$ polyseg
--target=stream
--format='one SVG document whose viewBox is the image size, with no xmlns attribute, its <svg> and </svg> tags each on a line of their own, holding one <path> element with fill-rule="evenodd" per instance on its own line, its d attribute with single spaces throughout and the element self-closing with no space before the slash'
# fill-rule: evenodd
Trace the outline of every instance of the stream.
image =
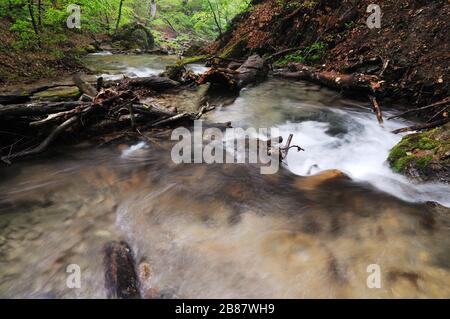
<svg viewBox="0 0 450 319">
<path fill-rule="evenodd" d="M 274 175 L 261 175 L 258 166 L 242 164 L 194 164 L 176 165 L 170 158 L 171 142 L 124 144 L 97 147 L 87 144 L 59 149 L 40 158 L 0 168 L 0 298 L 105 298 L 103 248 L 106 243 L 115 240 L 126 240 L 132 247 L 137 264 L 148 263 L 150 270 L 141 288 L 145 297 L 164 298 L 450 298 L 450 217 L 446 209 L 435 209 L 428 200 L 450 207 L 450 191 L 447 184 L 416 184 L 393 172 L 385 162 L 389 151 L 402 137 L 389 132 L 406 125 L 404 121 L 388 121 L 381 128 L 366 103 L 344 98 L 337 93 L 308 83 L 270 79 L 257 87 L 244 89 L 236 101 L 207 114 L 207 119 L 214 122 L 232 122 L 233 127 L 279 128 L 284 138 L 294 133 L 293 143 L 304 147 L 304 152 L 290 152 L 284 168 Z M 88 57 L 87 62 L 101 75 L 112 78 L 158 74 L 173 57 L 96 54 Z M 81 288 L 68 288 L 66 266 L 77 264 L 81 270 Z M 381 287 L 368 288 L 368 266 L 376 264 L 381 269 Z M 346 176 L 327 179 L 314 175 L 332 169 L 340 169 Z M 202 72 L 202 65 L 191 65 L 193 71 Z"/>
</svg>

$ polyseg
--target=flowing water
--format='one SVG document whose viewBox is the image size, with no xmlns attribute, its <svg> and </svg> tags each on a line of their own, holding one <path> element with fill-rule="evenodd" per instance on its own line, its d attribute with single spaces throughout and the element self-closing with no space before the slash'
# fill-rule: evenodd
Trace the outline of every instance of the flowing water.
<svg viewBox="0 0 450 319">
<path fill-rule="evenodd" d="M 84 62 L 89 69 L 96 72 L 106 80 L 115 80 L 120 79 L 124 76 L 131 77 L 144 77 L 161 74 L 165 70 L 165 66 L 176 62 L 178 58 L 174 55 L 143 55 L 121 54 L 112 54 L 107 51 L 103 52 L 90 54 L 86 57 Z M 207 69 L 202 65 L 197 63 L 187 64 L 187 68 L 192 70 L 197 73 L 201 73 Z"/>
<path fill-rule="evenodd" d="M 306 149 L 303 153 L 291 152 L 284 168 L 274 175 L 262 175 L 255 165 L 195 164 L 175 165 L 170 158 L 171 142 L 139 143 L 134 145 L 84 146 L 62 149 L 48 157 L 0 168 L 0 297 L 52 298 L 107 297 L 104 286 L 103 245 L 114 240 L 126 240 L 132 247 L 137 264 L 148 263 L 151 270 L 141 288 L 145 297 L 181 298 L 254 297 L 267 298 L 338 297 L 345 298 L 450 297 L 450 217 L 447 209 L 437 209 L 424 201 L 437 201 L 449 207 L 450 199 L 448 185 L 416 185 L 393 173 L 385 163 L 388 150 L 401 138 L 388 132 L 406 123 L 388 121 L 382 129 L 364 103 L 344 99 L 335 93 L 309 84 L 270 80 L 257 87 L 245 90 L 233 104 L 219 108 L 208 115 L 210 121 L 232 121 L 234 127 L 279 127 L 283 135 L 294 134 L 294 142 Z M 68 264 L 78 264 L 81 270 L 81 289 L 69 289 L 66 284 Z M 368 265 L 380 266 L 381 288 L 371 289 L 367 287 Z M 329 169 L 339 169 L 349 177 L 334 172 L 311 176 Z M 127 63 L 115 56 L 127 68 Z M 108 59 L 112 56 L 95 56 Z"/>
</svg>

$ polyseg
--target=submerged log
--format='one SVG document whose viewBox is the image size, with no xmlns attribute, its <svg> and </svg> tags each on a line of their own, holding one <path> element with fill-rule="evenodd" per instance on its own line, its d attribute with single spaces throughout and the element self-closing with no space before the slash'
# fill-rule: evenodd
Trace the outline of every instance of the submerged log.
<svg viewBox="0 0 450 319">
<path fill-rule="evenodd" d="M 107 296 L 110 300 L 111 298 L 126 299 L 140 299 L 139 284 L 134 259 L 131 248 L 129 246 L 126 242 L 122 241 L 123 242 L 112 242 L 105 245 L 104 252 L 104 259 L 103 259 L 105 270 L 105 287 L 107 291 Z"/>
</svg>

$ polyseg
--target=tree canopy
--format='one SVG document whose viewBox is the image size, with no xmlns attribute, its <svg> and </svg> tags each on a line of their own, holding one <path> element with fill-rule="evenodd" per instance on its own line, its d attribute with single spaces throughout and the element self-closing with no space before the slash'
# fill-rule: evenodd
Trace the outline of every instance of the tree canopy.
<svg viewBox="0 0 450 319">
<path fill-rule="evenodd" d="M 92 34 L 98 33 L 113 34 L 120 26 L 132 22 L 139 22 L 150 28 L 154 34 L 157 41 L 164 41 L 168 33 L 174 38 L 197 37 L 203 39 L 213 39 L 226 29 L 232 18 L 249 6 L 250 0 L 5 0 L 0 3 L 0 19 L 7 19 L 10 23 L 10 30 L 19 34 L 16 45 L 24 47 L 37 46 L 41 43 L 50 44 L 56 41 L 63 41 L 69 36 L 67 30 L 67 19 L 71 13 L 68 9 L 69 5 L 80 5 L 81 28 L 72 32 Z"/>
</svg>

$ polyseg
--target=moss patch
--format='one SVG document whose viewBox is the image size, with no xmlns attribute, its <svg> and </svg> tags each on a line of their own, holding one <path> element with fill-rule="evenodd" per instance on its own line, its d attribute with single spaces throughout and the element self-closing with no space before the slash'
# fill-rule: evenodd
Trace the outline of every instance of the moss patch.
<svg viewBox="0 0 450 319">
<path fill-rule="evenodd" d="M 78 88 L 79 87 L 73 86 L 59 86 L 61 87 L 56 87 L 34 94 L 32 98 L 34 100 L 39 100 L 43 99 L 44 100 L 56 101 L 65 100 L 63 101 L 70 100 L 74 100 L 78 99 L 81 95 L 81 93 Z"/>
<path fill-rule="evenodd" d="M 224 48 L 220 54 L 218 55 L 222 58 L 238 58 L 244 56 L 247 50 L 247 45 L 248 41 L 247 38 L 244 38 L 235 43 L 230 44 Z"/>
<path fill-rule="evenodd" d="M 178 66 L 182 66 L 193 63 L 205 61 L 208 57 L 207 55 L 200 55 L 196 56 L 188 57 L 180 59 L 177 63 Z"/>
<path fill-rule="evenodd" d="M 401 142 L 391 149 L 388 160 L 394 171 L 408 175 L 427 175 L 427 180 L 432 179 L 433 169 L 444 170 L 450 166 L 450 122 L 446 125 L 426 132 L 412 134 L 404 137 Z"/>
</svg>

